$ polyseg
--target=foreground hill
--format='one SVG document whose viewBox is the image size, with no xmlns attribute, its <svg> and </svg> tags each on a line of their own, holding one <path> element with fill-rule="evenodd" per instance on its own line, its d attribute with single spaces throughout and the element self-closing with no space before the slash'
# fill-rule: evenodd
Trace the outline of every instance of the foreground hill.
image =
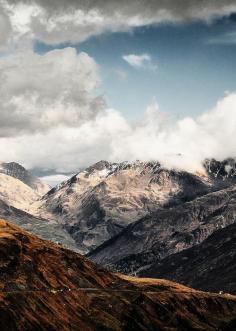
<svg viewBox="0 0 236 331">
<path fill-rule="evenodd" d="M 141 275 L 152 277 L 164 278 L 180 282 L 189 286 L 200 289 L 210 291 L 222 291 L 236 294 L 236 223 L 222 229 L 220 229 L 210 236 L 200 244 L 179 253 L 173 254 L 159 262 L 154 264 L 149 269 L 141 271 Z"/>
<path fill-rule="evenodd" d="M 94 330 L 115 331 L 134 330 L 138 331 L 175 330 L 233 330 L 236 324 L 236 297 L 228 295 L 219 295 L 196 291 L 169 281 L 148 279 L 140 279 L 118 275 L 96 267 L 82 256 L 35 237 L 6 222 L 1 219 L 0 229 L 0 329 L 5 331 L 44 330 L 60 331 L 75 330 L 90 331 Z"/>
</svg>

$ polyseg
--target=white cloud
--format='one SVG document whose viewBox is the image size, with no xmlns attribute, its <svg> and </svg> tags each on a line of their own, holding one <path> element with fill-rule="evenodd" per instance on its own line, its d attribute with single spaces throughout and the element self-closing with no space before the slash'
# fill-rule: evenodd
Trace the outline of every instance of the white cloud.
<svg viewBox="0 0 236 331">
<path fill-rule="evenodd" d="M 214 157 L 218 159 L 222 159 L 236 156 L 236 145 L 233 143 L 236 132 L 236 93 L 231 93 L 218 102 L 214 108 L 195 119 L 190 117 L 180 120 L 175 123 L 169 123 L 164 116 L 160 112 L 155 102 L 149 107 L 144 120 L 141 124 L 132 129 L 129 134 L 119 137 L 119 141 L 113 141 L 113 154 L 110 158 L 120 159 L 160 160 L 165 166 L 172 167 L 183 168 L 189 170 L 196 170 L 201 168 L 201 164 L 204 159 Z"/>
<path fill-rule="evenodd" d="M 234 143 L 236 132 L 236 93 L 231 93 L 220 100 L 214 108 L 195 119 L 190 117 L 180 120 L 175 123 L 170 123 L 165 116 L 159 109 L 155 101 L 148 107 L 143 119 L 139 124 L 133 125 L 126 120 L 119 112 L 111 109 L 98 113 L 95 117 L 88 120 L 77 127 L 54 128 L 45 134 L 41 133 L 0 139 L 0 150 L 1 158 L 7 161 L 15 160 L 24 164 L 29 168 L 40 167 L 50 169 L 56 169 L 59 173 L 66 172 L 73 172 L 104 158 L 111 161 L 136 160 L 159 160 L 164 166 L 190 170 L 200 170 L 202 160 L 209 157 L 220 159 L 236 156 L 236 147 Z"/>
<path fill-rule="evenodd" d="M 4 10 L 4 18 L 0 17 L 0 21 L 8 22 L 7 25 L 0 23 L 0 27 L 4 27 L 1 31 L 1 35 L 0 40 L 5 42 L 9 41 L 11 35 L 10 30 L 13 30 L 14 41 L 25 39 L 33 40 L 37 39 L 50 44 L 69 42 L 75 43 L 84 41 L 90 37 L 109 32 L 126 31 L 136 27 L 167 22 L 180 22 L 192 20 L 202 20 L 208 22 L 217 17 L 224 16 L 236 11 L 236 5 L 235 0 L 216 1 L 208 0 L 179 0 L 174 2 L 173 0 L 162 0 L 158 1 L 152 0 L 131 0 L 127 2 L 126 0 L 114 1 L 94 0 L 90 1 L 84 0 L 53 0 L 49 1 L 41 0 L 1 0 L 2 8 L 2 13 Z M 8 24 L 10 19 L 11 25 Z M 6 21 L 6 13 L 8 17 Z M 7 29 L 5 32 L 5 25 Z"/>
<path fill-rule="evenodd" d="M 131 66 L 138 69 L 142 68 L 145 69 L 155 70 L 157 69 L 157 65 L 153 63 L 152 57 L 148 54 L 142 54 L 138 55 L 134 54 L 130 54 L 126 55 L 123 55 L 122 57 L 124 61 L 125 61 Z"/>
<path fill-rule="evenodd" d="M 96 115 L 96 112 L 103 109 L 103 99 L 100 97 L 93 97 L 99 82 L 98 68 L 95 62 L 88 54 L 84 53 L 77 54 L 75 49 L 71 48 L 66 48 L 61 50 L 54 50 L 43 55 L 37 54 L 29 50 L 23 52 L 19 51 L 10 56 L 0 58 L 0 77 L 1 81 L 0 90 L 0 114 L 1 118 L 0 127 L 0 136 L 15 135 L 30 132 L 51 130 L 55 127 L 62 126 L 75 127 L 79 125 L 84 121 Z"/>
</svg>

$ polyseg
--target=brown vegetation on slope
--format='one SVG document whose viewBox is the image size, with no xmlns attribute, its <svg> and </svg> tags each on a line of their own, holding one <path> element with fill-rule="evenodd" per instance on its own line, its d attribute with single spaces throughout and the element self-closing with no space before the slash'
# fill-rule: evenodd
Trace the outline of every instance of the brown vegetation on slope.
<svg viewBox="0 0 236 331">
<path fill-rule="evenodd" d="M 109 331 L 149 330 L 222 330 L 232 326 L 234 322 L 233 318 L 236 314 L 236 297 L 199 292 L 169 281 L 148 279 L 140 279 L 114 274 L 96 266 L 80 255 L 38 238 L 1 219 L 0 224 L 0 330 L 17 330 L 21 331 L 28 330 L 72 330 L 85 331 L 98 330 Z"/>
</svg>

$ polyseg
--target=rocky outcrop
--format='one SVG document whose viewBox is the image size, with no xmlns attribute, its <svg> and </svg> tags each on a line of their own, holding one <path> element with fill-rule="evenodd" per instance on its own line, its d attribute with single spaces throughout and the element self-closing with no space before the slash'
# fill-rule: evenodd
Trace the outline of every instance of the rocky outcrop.
<svg viewBox="0 0 236 331">
<path fill-rule="evenodd" d="M 97 267 L 80 255 L 35 237 L 4 221 L 0 221 L 0 329 L 5 331 L 48 330 L 56 331 L 79 330 L 87 331 L 108 330 L 112 331 L 181 330 L 227 330 L 235 324 L 236 306 L 236 297 L 228 295 L 219 295 L 196 291 L 169 281 L 148 279 L 140 279 L 114 274 Z"/>
</svg>

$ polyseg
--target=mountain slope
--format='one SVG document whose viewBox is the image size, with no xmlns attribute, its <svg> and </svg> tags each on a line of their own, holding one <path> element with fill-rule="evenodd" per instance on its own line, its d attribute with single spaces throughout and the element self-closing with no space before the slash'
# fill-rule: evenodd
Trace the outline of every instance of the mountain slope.
<svg viewBox="0 0 236 331">
<path fill-rule="evenodd" d="M 60 219 L 62 223 L 70 234 L 75 240 L 82 253 L 88 252 L 101 244 L 108 239 L 113 237 L 129 224 L 146 215 L 158 209 L 165 207 L 165 208 L 191 200 L 197 196 L 208 193 L 212 188 L 212 184 L 205 175 L 199 176 L 181 171 L 168 170 L 161 167 L 158 162 L 110 163 L 105 161 L 101 161 L 48 192 L 35 206 L 36 214 L 44 216 L 47 212 L 47 217 Z"/>
<path fill-rule="evenodd" d="M 54 221 L 50 221 L 46 219 L 36 217 L 19 209 L 13 207 L 1 200 L 0 201 L 0 218 L 8 220 L 33 234 L 37 235 L 43 239 L 62 244 L 64 246 L 76 251 L 77 249 L 76 244 L 66 231 L 63 229 L 61 225 Z"/>
<path fill-rule="evenodd" d="M 41 196 L 48 192 L 50 189 L 49 185 L 43 182 L 38 178 L 34 176 L 27 170 L 19 164 L 15 162 L 1 162 L 0 165 L 0 173 L 16 178 L 23 182 L 24 184 L 29 186 L 34 191 L 39 195 Z"/>
<path fill-rule="evenodd" d="M 5 331 L 44 330 L 60 331 L 71 330 L 93 331 L 98 330 L 111 331 L 134 330 L 138 331 L 175 330 L 226 330 L 235 325 L 236 305 L 236 297 L 228 295 L 220 295 L 201 292 L 167 281 L 159 280 L 131 278 L 113 274 L 95 266 L 83 257 L 73 252 L 66 250 L 35 237 L 4 221 L 0 221 L 0 317 L 0 329 Z"/>
<path fill-rule="evenodd" d="M 27 211 L 30 209 L 30 205 L 39 198 L 38 194 L 32 190 L 29 186 L 25 184 L 21 181 L 16 178 L 0 173 L 0 199 L 9 204 L 17 208 Z"/>
<path fill-rule="evenodd" d="M 236 208 L 236 186 L 231 186 L 230 188 L 221 190 L 195 199 L 182 205 L 164 210 L 160 210 L 130 225 L 118 235 L 105 243 L 90 253 L 89 258 L 93 261 L 100 264 L 112 267 L 113 269 L 128 273 L 137 273 L 148 268 L 154 263 L 158 262 L 170 255 L 189 248 L 202 242 L 219 228 L 223 228 L 235 222 Z"/>
<path fill-rule="evenodd" d="M 210 236 L 200 244 L 179 253 L 174 254 L 151 266 L 150 269 L 145 270 L 140 274 L 150 277 L 164 278 L 176 281 L 195 288 L 210 291 L 222 291 L 236 294 L 236 223 L 222 229 L 220 229 Z"/>
<path fill-rule="evenodd" d="M 1 163 L 0 164 L 0 173 L 2 173 L 15 178 L 21 181 L 26 185 L 28 186 L 39 195 L 41 196 L 49 191 L 50 187 L 45 183 L 43 182 L 38 178 L 34 176 L 22 166 L 19 164 L 15 162 L 11 162 L 7 163 L 3 162 Z"/>
</svg>

